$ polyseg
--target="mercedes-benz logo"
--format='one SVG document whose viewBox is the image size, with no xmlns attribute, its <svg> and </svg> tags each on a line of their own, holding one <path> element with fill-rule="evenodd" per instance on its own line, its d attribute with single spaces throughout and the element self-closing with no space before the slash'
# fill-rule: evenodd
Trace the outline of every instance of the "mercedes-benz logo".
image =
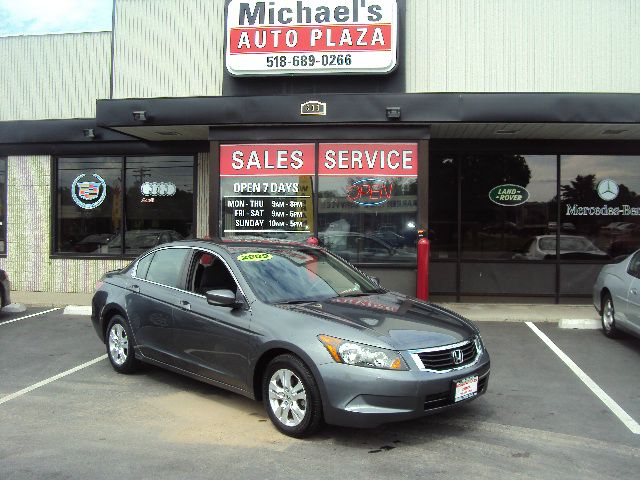
<svg viewBox="0 0 640 480">
<path fill-rule="evenodd" d="M 609 201 L 613 200 L 618 197 L 619 189 L 618 183 L 613 180 L 609 179 L 604 179 L 598 184 L 597 189 L 598 194 L 601 199 L 605 201 Z"/>
</svg>

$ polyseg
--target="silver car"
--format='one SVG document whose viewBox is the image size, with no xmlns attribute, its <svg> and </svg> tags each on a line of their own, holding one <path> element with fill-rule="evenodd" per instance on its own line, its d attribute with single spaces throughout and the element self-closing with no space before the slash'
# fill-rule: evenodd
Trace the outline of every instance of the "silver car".
<svg viewBox="0 0 640 480">
<path fill-rule="evenodd" d="M 593 304 L 601 316 L 603 332 L 607 337 L 616 337 L 621 332 L 626 332 L 640 337 L 640 249 L 619 263 L 604 266 L 599 275 L 593 289 Z"/>
</svg>

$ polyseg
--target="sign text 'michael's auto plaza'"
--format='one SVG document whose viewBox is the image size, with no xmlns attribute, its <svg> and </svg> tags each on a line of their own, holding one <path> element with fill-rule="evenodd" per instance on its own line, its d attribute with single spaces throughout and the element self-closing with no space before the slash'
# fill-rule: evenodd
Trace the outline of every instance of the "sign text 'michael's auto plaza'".
<svg viewBox="0 0 640 480">
<path fill-rule="evenodd" d="M 397 0 L 300 0 L 293 2 L 288 0 L 256 1 L 245 1 L 231 0 L 227 13 L 227 70 L 234 75 L 333 74 L 366 73 L 388 73 L 395 68 L 397 61 Z"/>
</svg>

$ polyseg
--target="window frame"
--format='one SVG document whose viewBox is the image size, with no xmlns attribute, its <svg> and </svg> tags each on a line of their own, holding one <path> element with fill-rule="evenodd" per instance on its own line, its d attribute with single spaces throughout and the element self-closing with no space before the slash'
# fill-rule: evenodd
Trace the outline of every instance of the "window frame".
<svg viewBox="0 0 640 480">
<path fill-rule="evenodd" d="M 120 223 L 120 232 L 125 232 L 127 217 L 127 210 L 125 198 L 126 190 L 126 175 L 127 159 L 144 157 L 148 158 L 174 156 L 181 156 L 193 158 L 193 196 L 191 213 L 194 235 L 196 231 L 198 190 L 197 192 L 198 172 L 198 155 L 192 152 L 181 154 L 171 153 L 158 153 L 151 155 L 140 154 L 126 155 L 102 155 L 98 153 L 91 155 L 64 155 L 52 156 L 50 160 L 51 181 L 50 192 L 50 210 L 49 214 L 51 220 L 50 233 L 49 259 L 88 259 L 131 260 L 139 257 L 141 253 L 126 253 L 124 240 L 120 247 L 120 252 L 111 254 L 101 253 L 94 254 L 89 253 L 59 252 L 57 248 L 60 233 L 58 229 L 58 207 L 57 202 L 59 174 L 59 159 L 75 159 L 79 160 L 98 157 L 107 157 L 121 160 L 121 185 L 120 200 L 122 207 L 122 211 Z M 0 258 L 4 255 L 0 254 Z"/>
</svg>

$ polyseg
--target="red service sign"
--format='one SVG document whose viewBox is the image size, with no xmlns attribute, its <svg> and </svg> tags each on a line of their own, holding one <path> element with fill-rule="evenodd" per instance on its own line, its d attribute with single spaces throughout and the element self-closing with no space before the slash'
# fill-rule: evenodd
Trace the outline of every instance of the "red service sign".
<svg viewBox="0 0 640 480">
<path fill-rule="evenodd" d="M 320 144 L 319 149 L 320 160 L 318 174 L 326 176 L 358 176 L 387 177 L 413 177 L 418 175 L 418 149 L 416 143 L 362 144 Z"/>
<path fill-rule="evenodd" d="M 259 144 L 257 145 L 221 145 L 220 150 L 220 176 L 309 176 L 315 174 L 315 144 Z"/>
<path fill-rule="evenodd" d="M 393 70 L 397 64 L 398 9 L 396 0 L 274 0 L 268 1 L 244 0 L 230 0 L 227 12 L 227 34 L 226 57 L 227 69 L 233 75 L 265 75 L 371 73 L 387 73 Z"/>
</svg>

